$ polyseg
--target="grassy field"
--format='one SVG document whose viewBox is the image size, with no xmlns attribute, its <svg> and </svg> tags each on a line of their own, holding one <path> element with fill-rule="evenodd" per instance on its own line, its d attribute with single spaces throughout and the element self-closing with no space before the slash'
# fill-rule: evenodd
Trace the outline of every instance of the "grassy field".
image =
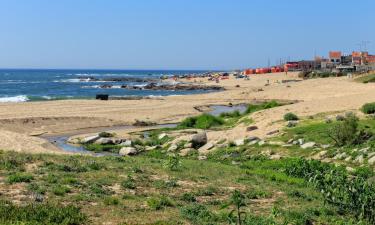
<svg viewBox="0 0 375 225">
<path fill-rule="evenodd" d="M 9 152 L 1 152 L 0 157 L 1 196 L 0 207 L 0 224 L 15 224 L 20 221 L 24 224 L 189 224 L 229 224 L 236 219 L 232 194 L 237 189 L 243 196 L 243 203 L 241 207 L 245 220 L 241 224 L 358 224 L 353 215 L 340 212 L 337 208 L 325 204 L 322 195 L 302 178 L 288 176 L 284 171 L 286 160 L 273 161 L 255 157 L 242 161 L 234 154 L 228 156 L 226 152 L 218 153 L 207 161 L 169 157 L 158 151 L 152 151 L 132 158 L 126 157 L 100 157 L 44 155 L 32 155 Z M 243 159 L 248 157 L 243 153 Z"/>
</svg>

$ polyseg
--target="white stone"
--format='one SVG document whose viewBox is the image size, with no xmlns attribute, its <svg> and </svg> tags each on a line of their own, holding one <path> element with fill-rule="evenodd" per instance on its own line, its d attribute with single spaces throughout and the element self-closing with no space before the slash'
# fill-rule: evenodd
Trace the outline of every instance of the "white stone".
<svg viewBox="0 0 375 225">
<path fill-rule="evenodd" d="M 308 142 L 306 143 L 301 145 L 302 150 L 303 149 L 312 148 L 317 144 L 314 142 Z"/>
<path fill-rule="evenodd" d="M 132 147 L 124 147 L 120 149 L 119 154 L 123 156 L 128 155 L 136 155 L 138 153 L 136 149 Z"/>
<path fill-rule="evenodd" d="M 375 164 L 375 157 L 371 157 L 373 158 L 368 159 L 368 164 L 373 165 Z"/>
<path fill-rule="evenodd" d="M 168 149 L 168 151 L 172 152 L 170 151 L 175 151 L 179 148 L 178 147 L 176 144 L 172 144 Z"/>
<path fill-rule="evenodd" d="M 198 160 L 206 160 L 207 158 L 207 156 L 201 155 L 199 157 L 198 155 Z"/>
<path fill-rule="evenodd" d="M 214 144 L 210 142 L 206 144 L 198 149 L 199 153 L 204 154 L 209 153 L 206 151 L 208 151 L 214 147 Z"/>
<path fill-rule="evenodd" d="M 95 136 L 91 136 L 83 138 L 81 142 L 85 144 L 88 144 L 93 143 L 100 138 L 99 135 L 93 135 Z"/>
<path fill-rule="evenodd" d="M 127 140 L 123 142 L 119 145 L 126 147 L 130 147 L 132 145 L 132 141 L 131 140 Z"/>
<path fill-rule="evenodd" d="M 304 139 L 300 138 L 299 140 L 298 138 L 298 143 L 299 145 L 303 145 L 304 143 Z"/>
<path fill-rule="evenodd" d="M 179 153 L 180 156 L 186 156 L 195 151 L 197 151 L 193 148 L 184 148 L 186 149 L 182 149 Z"/>
<path fill-rule="evenodd" d="M 238 139 L 234 141 L 234 143 L 236 146 L 240 146 L 245 144 L 244 139 Z"/>
<path fill-rule="evenodd" d="M 160 140 L 167 136 L 167 134 L 165 133 L 161 133 L 158 137 L 159 141 Z"/>
<path fill-rule="evenodd" d="M 261 146 L 265 145 L 267 143 L 263 140 L 262 140 L 258 142 L 258 145 Z"/>
<path fill-rule="evenodd" d="M 357 163 L 362 164 L 364 162 L 364 158 L 363 155 L 359 155 L 359 157 L 358 155 L 354 161 Z"/>
</svg>

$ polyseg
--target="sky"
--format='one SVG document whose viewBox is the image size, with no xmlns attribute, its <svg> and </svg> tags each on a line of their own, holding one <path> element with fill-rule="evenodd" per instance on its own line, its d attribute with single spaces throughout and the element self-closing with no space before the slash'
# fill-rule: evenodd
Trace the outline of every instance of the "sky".
<svg viewBox="0 0 375 225">
<path fill-rule="evenodd" d="M 359 42 L 368 41 L 367 50 L 375 54 L 375 31 L 374 27 L 375 17 L 375 0 L 287 0 L 283 1 L 275 0 L 61 0 L 57 1 L 45 0 L 0 0 L 0 68 L 46 68 L 113 69 L 237 69 L 272 65 L 282 60 L 312 59 L 314 55 L 327 56 L 329 50 L 340 50 L 346 53 L 360 49 Z"/>
</svg>

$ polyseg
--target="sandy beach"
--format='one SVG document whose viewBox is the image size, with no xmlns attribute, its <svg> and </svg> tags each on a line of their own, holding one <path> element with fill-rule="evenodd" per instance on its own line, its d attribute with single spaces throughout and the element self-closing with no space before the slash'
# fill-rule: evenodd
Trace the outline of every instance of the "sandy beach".
<svg viewBox="0 0 375 225">
<path fill-rule="evenodd" d="M 220 85 L 224 87 L 225 91 L 194 95 L 172 96 L 154 99 L 101 101 L 95 100 L 68 100 L 37 102 L 13 103 L 0 103 L 0 149 L 30 152 L 60 152 L 54 146 L 38 136 L 44 134 L 56 134 L 76 131 L 80 129 L 99 127 L 108 127 L 118 125 L 131 125 L 137 120 L 153 122 L 159 124 L 178 122 L 187 117 L 200 114 L 196 107 L 211 105 L 222 105 L 246 103 L 256 100 L 269 100 L 273 99 L 298 101 L 300 102 L 255 113 L 250 116 L 259 129 L 250 133 L 246 131 L 245 125 L 240 125 L 230 130 L 222 131 L 209 131 L 208 135 L 210 139 L 218 139 L 225 137 L 231 140 L 248 136 L 266 137 L 268 132 L 279 129 L 283 126 L 282 117 L 286 112 L 293 112 L 300 116 L 314 115 L 320 113 L 331 113 L 343 111 L 357 111 L 365 103 L 375 101 L 374 84 L 365 84 L 357 83 L 345 77 L 333 78 L 325 78 L 297 81 L 297 73 L 280 74 L 271 74 L 255 75 L 249 80 L 231 78 L 227 80 L 221 80 L 219 84 L 212 81 L 207 81 L 208 78 L 196 79 L 196 82 L 208 85 Z M 283 84 L 282 80 L 290 80 Z"/>
</svg>

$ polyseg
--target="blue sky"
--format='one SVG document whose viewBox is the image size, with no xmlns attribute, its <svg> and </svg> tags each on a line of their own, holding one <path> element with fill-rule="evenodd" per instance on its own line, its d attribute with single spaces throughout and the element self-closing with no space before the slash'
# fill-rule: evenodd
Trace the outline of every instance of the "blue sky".
<svg viewBox="0 0 375 225">
<path fill-rule="evenodd" d="M 45 0 L 0 0 L 0 68 L 75 68 L 150 69 L 230 69 L 263 66 L 267 66 L 269 60 L 273 64 L 282 59 L 308 59 L 313 57 L 314 53 L 325 56 L 329 50 L 339 50 L 349 52 L 360 47 L 356 45 L 362 41 L 371 41 L 367 49 L 375 54 L 375 31 L 374 27 L 375 17 L 375 0 L 287 0 L 283 1 L 275 0 L 61 0 L 57 1 Z"/>
</svg>

